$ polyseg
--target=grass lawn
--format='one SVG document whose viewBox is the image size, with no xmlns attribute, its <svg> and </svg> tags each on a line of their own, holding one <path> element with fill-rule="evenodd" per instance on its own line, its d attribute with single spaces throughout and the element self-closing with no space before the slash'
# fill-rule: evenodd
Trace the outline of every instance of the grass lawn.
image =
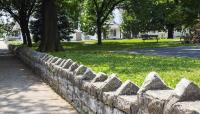
<svg viewBox="0 0 200 114">
<path fill-rule="evenodd" d="M 150 41 L 144 42 L 141 40 L 107 40 L 103 41 L 103 46 L 97 46 L 95 41 L 87 41 L 80 43 L 63 43 L 65 50 L 64 52 L 55 52 L 51 53 L 52 55 L 67 59 L 70 58 L 93 69 L 96 72 L 104 72 L 108 74 L 116 73 L 122 81 L 128 80 L 129 79 L 138 85 L 140 85 L 143 83 L 144 79 L 149 72 L 154 71 L 158 72 L 158 73 L 167 84 L 168 86 L 173 87 L 180 81 L 180 79 L 184 77 L 191 80 L 200 85 L 200 59 L 169 57 L 150 56 L 142 55 L 133 55 L 122 53 L 114 53 L 111 51 L 122 50 L 132 50 L 136 48 L 160 47 L 165 47 L 184 46 L 177 40 L 170 40 L 165 39 L 158 41 L 161 43 L 154 43 L 157 41 L 148 40 Z"/>
<path fill-rule="evenodd" d="M 137 48 L 160 47 L 167 47 L 184 46 L 179 41 L 179 39 L 172 40 L 166 39 L 159 40 L 159 43 L 156 43 L 156 40 L 149 40 L 144 42 L 138 38 L 133 40 L 107 40 L 103 41 L 103 46 L 97 46 L 95 41 L 88 41 L 73 43 L 72 42 L 64 43 L 63 44 L 65 51 L 59 52 L 55 52 L 49 53 L 55 56 L 68 59 L 69 58 L 81 64 L 83 64 L 91 68 L 96 72 L 104 72 L 108 74 L 116 73 L 121 80 L 123 81 L 127 80 L 131 80 L 139 86 L 143 83 L 144 79 L 148 73 L 152 71 L 156 71 L 162 78 L 167 84 L 169 86 L 174 88 L 176 84 L 180 81 L 180 79 L 184 77 L 193 81 L 200 86 L 200 59 L 173 57 L 138 55 L 132 55 L 124 53 L 115 53 L 112 51 L 133 50 Z"/>
</svg>

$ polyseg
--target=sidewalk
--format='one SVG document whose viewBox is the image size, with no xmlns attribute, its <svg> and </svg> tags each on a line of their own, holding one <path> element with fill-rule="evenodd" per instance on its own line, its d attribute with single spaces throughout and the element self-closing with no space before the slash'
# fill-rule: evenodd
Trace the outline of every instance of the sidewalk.
<svg viewBox="0 0 200 114">
<path fill-rule="evenodd" d="M 17 113 L 42 113 L 49 114 L 47 113 L 56 114 L 60 113 L 65 114 L 77 114 L 76 110 L 68 103 L 59 96 L 47 85 L 41 80 L 33 73 L 17 59 L 9 53 L 6 45 L 1 41 L 0 42 L 0 113 L 12 113 L 16 114 Z"/>
</svg>

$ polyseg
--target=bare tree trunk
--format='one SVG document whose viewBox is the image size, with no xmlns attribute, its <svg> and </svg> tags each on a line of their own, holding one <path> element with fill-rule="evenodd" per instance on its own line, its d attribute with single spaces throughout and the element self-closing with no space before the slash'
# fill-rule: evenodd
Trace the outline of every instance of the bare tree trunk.
<svg viewBox="0 0 200 114">
<path fill-rule="evenodd" d="M 27 45 L 27 42 L 26 33 L 23 25 L 22 22 L 21 23 L 17 23 L 20 25 L 22 37 L 23 39 L 23 45 Z"/>
<path fill-rule="evenodd" d="M 173 24 L 169 24 L 167 27 L 168 31 L 168 39 L 174 38 L 174 25 Z"/>
<path fill-rule="evenodd" d="M 60 40 L 58 36 L 57 18 L 57 15 L 55 1 L 57 0 L 43 0 L 43 29 L 42 38 L 40 46 L 40 50 L 43 51 L 58 51 L 62 49 L 60 42 Z"/>
<path fill-rule="evenodd" d="M 32 42 L 29 29 L 27 24 L 25 31 L 26 30 L 27 43 L 28 48 L 29 47 L 32 47 Z"/>
<path fill-rule="evenodd" d="M 98 20 L 96 24 L 97 28 L 97 33 L 98 43 L 96 44 L 101 45 L 102 45 L 102 27 L 100 22 L 99 24 Z"/>
<path fill-rule="evenodd" d="M 26 34 L 22 28 L 21 29 L 23 41 L 23 45 L 27 45 L 27 41 Z"/>
<path fill-rule="evenodd" d="M 25 22 L 25 19 L 22 19 L 19 24 L 21 28 L 22 35 L 23 39 L 23 44 L 29 46 L 27 47 L 32 47 L 32 43 L 30 33 L 28 26 L 28 22 L 29 21 Z"/>
</svg>

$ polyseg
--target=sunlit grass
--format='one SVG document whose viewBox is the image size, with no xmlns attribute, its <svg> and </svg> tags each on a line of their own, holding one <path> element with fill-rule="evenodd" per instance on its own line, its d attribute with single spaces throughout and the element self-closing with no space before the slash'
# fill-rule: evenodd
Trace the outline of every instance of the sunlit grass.
<svg viewBox="0 0 200 114">
<path fill-rule="evenodd" d="M 182 44 L 178 39 L 165 39 L 159 40 L 159 43 L 156 43 L 156 40 L 149 40 L 144 42 L 140 39 L 133 39 L 129 40 L 104 40 L 101 46 L 96 45 L 96 41 L 91 40 L 89 41 L 85 41 L 73 43 L 74 42 L 67 42 L 63 43 L 63 46 L 66 51 L 56 52 L 49 53 L 55 56 L 68 59 L 69 58 L 81 64 L 83 64 L 91 68 L 96 72 L 104 72 L 108 74 L 116 73 L 121 80 L 123 81 L 127 80 L 131 80 L 138 85 L 141 85 L 148 73 L 152 71 L 156 71 L 166 83 L 168 86 L 173 87 L 179 82 L 181 78 L 186 78 L 193 81 L 200 86 L 200 59 L 185 58 L 175 57 L 153 56 L 141 55 L 132 55 L 124 53 L 113 53 L 113 52 L 125 50 L 133 50 L 137 48 L 149 48 L 168 47 L 183 46 L 187 46 L 186 44 Z M 37 44 L 34 44 L 33 49 L 37 49 Z M 18 42 L 10 42 L 13 44 L 21 44 Z M 194 44 L 188 44 L 193 46 Z M 196 45 L 200 44 L 195 44 Z"/>
<path fill-rule="evenodd" d="M 132 50 L 136 48 L 160 47 L 164 47 L 183 46 L 179 41 L 175 40 L 163 40 L 158 43 L 153 42 L 155 41 L 150 41 L 143 43 L 143 41 L 135 40 L 108 40 L 104 41 L 102 46 L 96 45 L 94 41 L 87 41 L 88 43 L 83 42 L 81 43 L 64 43 L 65 51 L 63 52 L 54 52 L 50 54 L 63 58 L 67 58 L 66 59 L 70 58 L 93 69 L 96 72 L 104 72 L 108 74 L 116 73 L 121 80 L 123 81 L 127 80 L 131 80 L 138 85 L 140 85 L 143 83 L 144 79 L 149 72 L 154 71 L 158 72 L 158 73 L 167 84 L 168 86 L 173 87 L 179 82 L 181 78 L 186 78 L 191 80 L 200 85 L 200 71 L 198 70 L 200 67 L 200 59 L 185 58 L 175 57 L 152 56 L 140 55 L 132 55 L 124 53 L 113 53 L 112 51 L 128 50 Z"/>
<path fill-rule="evenodd" d="M 23 44 L 23 42 L 19 40 L 15 40 L 11 41 L 6 41 L 10 44 L 15 45 L 19 45 Z"/>
</svg>

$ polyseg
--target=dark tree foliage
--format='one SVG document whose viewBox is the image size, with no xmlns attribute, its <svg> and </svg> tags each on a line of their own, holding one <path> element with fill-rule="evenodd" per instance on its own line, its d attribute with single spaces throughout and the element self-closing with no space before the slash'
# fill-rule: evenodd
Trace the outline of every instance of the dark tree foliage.
<svg viewBox="0 0 200 114">
<path fill-rule="evenodd" d="M 0 0 L 0 9 L 4 11 L 4 12 L 8 12 L 15 21 L 20 25 L 23 38 L 23 43 L 31 47 L 32 45 L 32 43 L 29 29 L 28 24 L 29 24 L 29 20 L 34 10 L 35 6 L 37 2 L 37 0 Z"/>
<path fill-rule="evenodd" d="M 141 31 L 139 32 L 151 31 L 168 31 L 168 38 L 173 38 L 173 33 L 175 29 L 179 28 L 182 24 L 182 18 L 181 20 L 182 14 L 182 10 L 180 6 L 178 5 L 176 1 L 172 0 L 130 0 L 124 5 L 129 4 L 129 7 L 124 7 L 127 13 L 125 13 L 123 18 L 124 18 L 123 28 L 125 28 L 132 29 L 128 31 L 136 32 L 137 33 L 138 32 L 135 28 L 131 28 L 131 26 L 139 27 L 137 28 Z M 131 20 L 130 21 L 130 16 L 133 19 Z"/>
<path fill-rule="evenodd" d="M 198 0 L 177 0 L 177 1 L 182 8 L 183 14 L 182 16 L 183 22 L 186 27 L 190 27 L 191 28 L 198 23 L 198 16 L 200 13 L 200 1 Z"/>
<path fill-rule="evenodd" d="M 36 43 L 40 41 L 41 41 L 42 35 L 42 28 L 43 30 L 42 25 L 43 21 L 42 10 L 42 0 L 40 0 L 37 5 L 35 9 L 35 12 L 33 14 L 33 20 L 31 20 L 30 25 L 30 29 L 33 36 L 34 43 L 35 41 Z"/>
</svg>

